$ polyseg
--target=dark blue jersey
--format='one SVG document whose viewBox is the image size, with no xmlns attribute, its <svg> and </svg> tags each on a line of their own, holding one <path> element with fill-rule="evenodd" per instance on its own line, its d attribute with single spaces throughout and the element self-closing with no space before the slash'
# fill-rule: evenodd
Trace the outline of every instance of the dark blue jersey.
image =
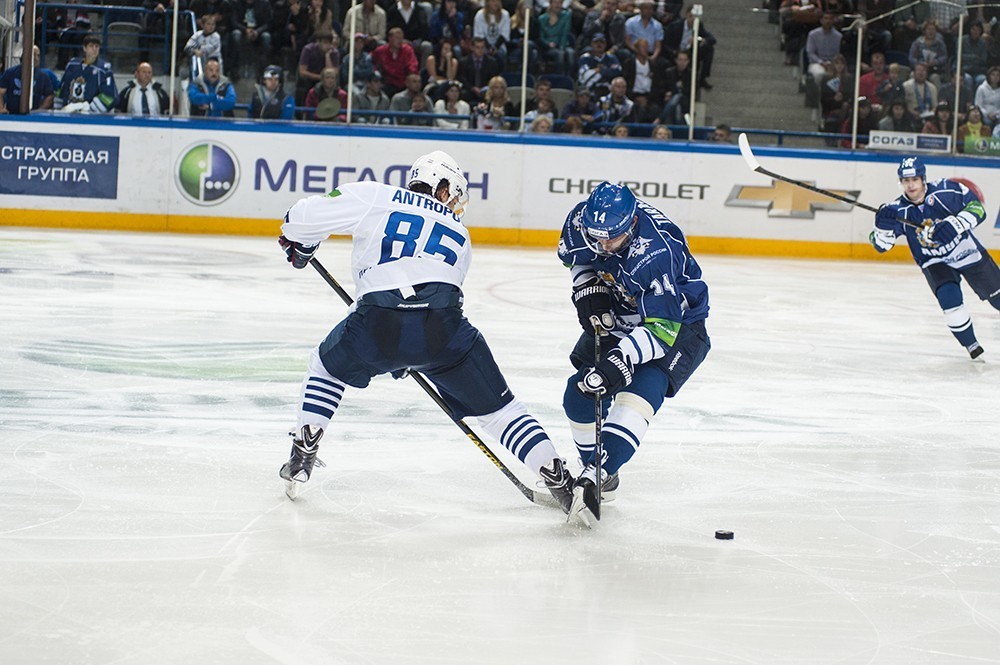
<svg viewBox="0 0 1000 665">
<path fill-rule="evenodd" d="M 691 254 L 681 230 L 660 211 L 640 200 L 637 209 L 638 218 L 630 245 L 620 253 L 609 256 L 597 255 L 586 243 L 583 236 L 582 215 L 585 203 L 578 204 L 569 215 L 564 225 L 558 251 L 561 261 L 575 269 L 592 269 L 611 287 L 615 300 L 619 331 L 627 334 L 640 325 L 647 328 L 667 347 L 671 346 L 682 325 L 706 319 L 709 311 L 708 285 L 703 281 L 701 268 Z"/>
<path fill-rule="evenodd" d="M 937 223 L 950 216 L 958 217 L 966 228 L 972 229 L 983 221 L 986 215 L 984 205 L 968 187 L 954 180 L 941 179 L 928 183 L 924 201 L 919 204 L 912 203 L 903 194 L 887 205 L 895 208 L 896 216 L 918 225 Z M 962 232 L 949 243 L 937 246 L 923 244 L 917 228 L 898 222 L 876 223 L 878 229 L 890 232 L 895 236 L 905 236 L 915 262 L 922 268 L 935 263 L 944 263 L 956 269 L 979 261 L 982 257 L 983 247 L 969 231 Z"/>
</svg>

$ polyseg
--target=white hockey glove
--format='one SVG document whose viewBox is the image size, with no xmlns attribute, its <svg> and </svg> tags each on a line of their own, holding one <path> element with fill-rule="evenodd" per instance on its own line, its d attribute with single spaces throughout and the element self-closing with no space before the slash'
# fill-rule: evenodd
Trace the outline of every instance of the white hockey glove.
<svg viewBox="0 0 1000 665">
<path fill-rule="evenodd" d="M 876 228 L 869 234 L 869 242 L 879 253 L 883 253 L 893 248 L 895 244 L 895 235 L 893 232 L 878 228 Z"/>
</svg>

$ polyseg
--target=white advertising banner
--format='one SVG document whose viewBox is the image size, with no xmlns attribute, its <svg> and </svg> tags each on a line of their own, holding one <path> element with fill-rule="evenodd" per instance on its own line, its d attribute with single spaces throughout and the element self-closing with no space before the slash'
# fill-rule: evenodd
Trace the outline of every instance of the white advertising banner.
<svg viewBox="0 0 1000 665">
<path fill-rule="evenodd" d="M 0 120 L 0 224 L 264 234 L 276 233 L 285 209 L 301 197 L 329 192 L 342 183 L 371 179 L 402 186 L 410 163 L 421 154 L 440 148 L 450 153 L 468 173 L 471 203 L 465 220 L 480 239 L 509 244 L 551 244 L 570 209 L 603 180 L 626 182 L 637 195 L 669 214 L 702 249 L 742 253 L 774 253 L 822 256 L 867 256 L 873 214 L 855 206 L 750 171 L 735 145 L 525 135 L 361 127 L 320 127 L 316 125 L 107 118 L 66 119 L 34 117 Z M 754 148 L 766 169 L 876 206 L 900 195 L 895 172 L 899 156 L 834 150 L 809 152 L 773 148 Z M 991 216 L 977 233 L 987 247 L 1000 248 L 996 231 L 1000 186 L 991 160 L 926 156 L 930 178 L 958 177 L 980 193 Z"/>
</svg>

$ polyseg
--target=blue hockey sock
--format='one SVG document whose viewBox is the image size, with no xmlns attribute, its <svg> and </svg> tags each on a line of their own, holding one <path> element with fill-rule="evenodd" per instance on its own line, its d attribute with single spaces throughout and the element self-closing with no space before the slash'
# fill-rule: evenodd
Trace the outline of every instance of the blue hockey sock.
<svg viewBox="0 0 1000 665">
<path fill-rule="evenodd" d="M 959 284 L 955 282 L 947 282 L 939 287 L 936 293 L 937 300 L 943 311 L 945 321 L 953 335 L 962 346 L 967 348 L 978 342 L 977 341 L 971 320 L 964 305 Z"/>
</svg>

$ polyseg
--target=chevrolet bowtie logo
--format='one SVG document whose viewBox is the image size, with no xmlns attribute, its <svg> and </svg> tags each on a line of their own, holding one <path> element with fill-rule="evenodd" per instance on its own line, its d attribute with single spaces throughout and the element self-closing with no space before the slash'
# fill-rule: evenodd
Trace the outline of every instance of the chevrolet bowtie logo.
<svg viewBox="0 0 1000 665">
<path fill-rule="evenodd" d="M 727 206 L 761 208 L 768 209 L 768 217 L 786 217 L 812 219 L 816 210 L 847 212 L 852 209 L 852 205 L 782 181 L 772 180 L 772 185 L 767 187 L 759 186 L 738 185 L 734 186 L 725 204 Z M 861 190 L 831 190 L 829 191 L 857 200 Z M 805 181 L 812 186 L 816 183 Z"/>
</svg>

